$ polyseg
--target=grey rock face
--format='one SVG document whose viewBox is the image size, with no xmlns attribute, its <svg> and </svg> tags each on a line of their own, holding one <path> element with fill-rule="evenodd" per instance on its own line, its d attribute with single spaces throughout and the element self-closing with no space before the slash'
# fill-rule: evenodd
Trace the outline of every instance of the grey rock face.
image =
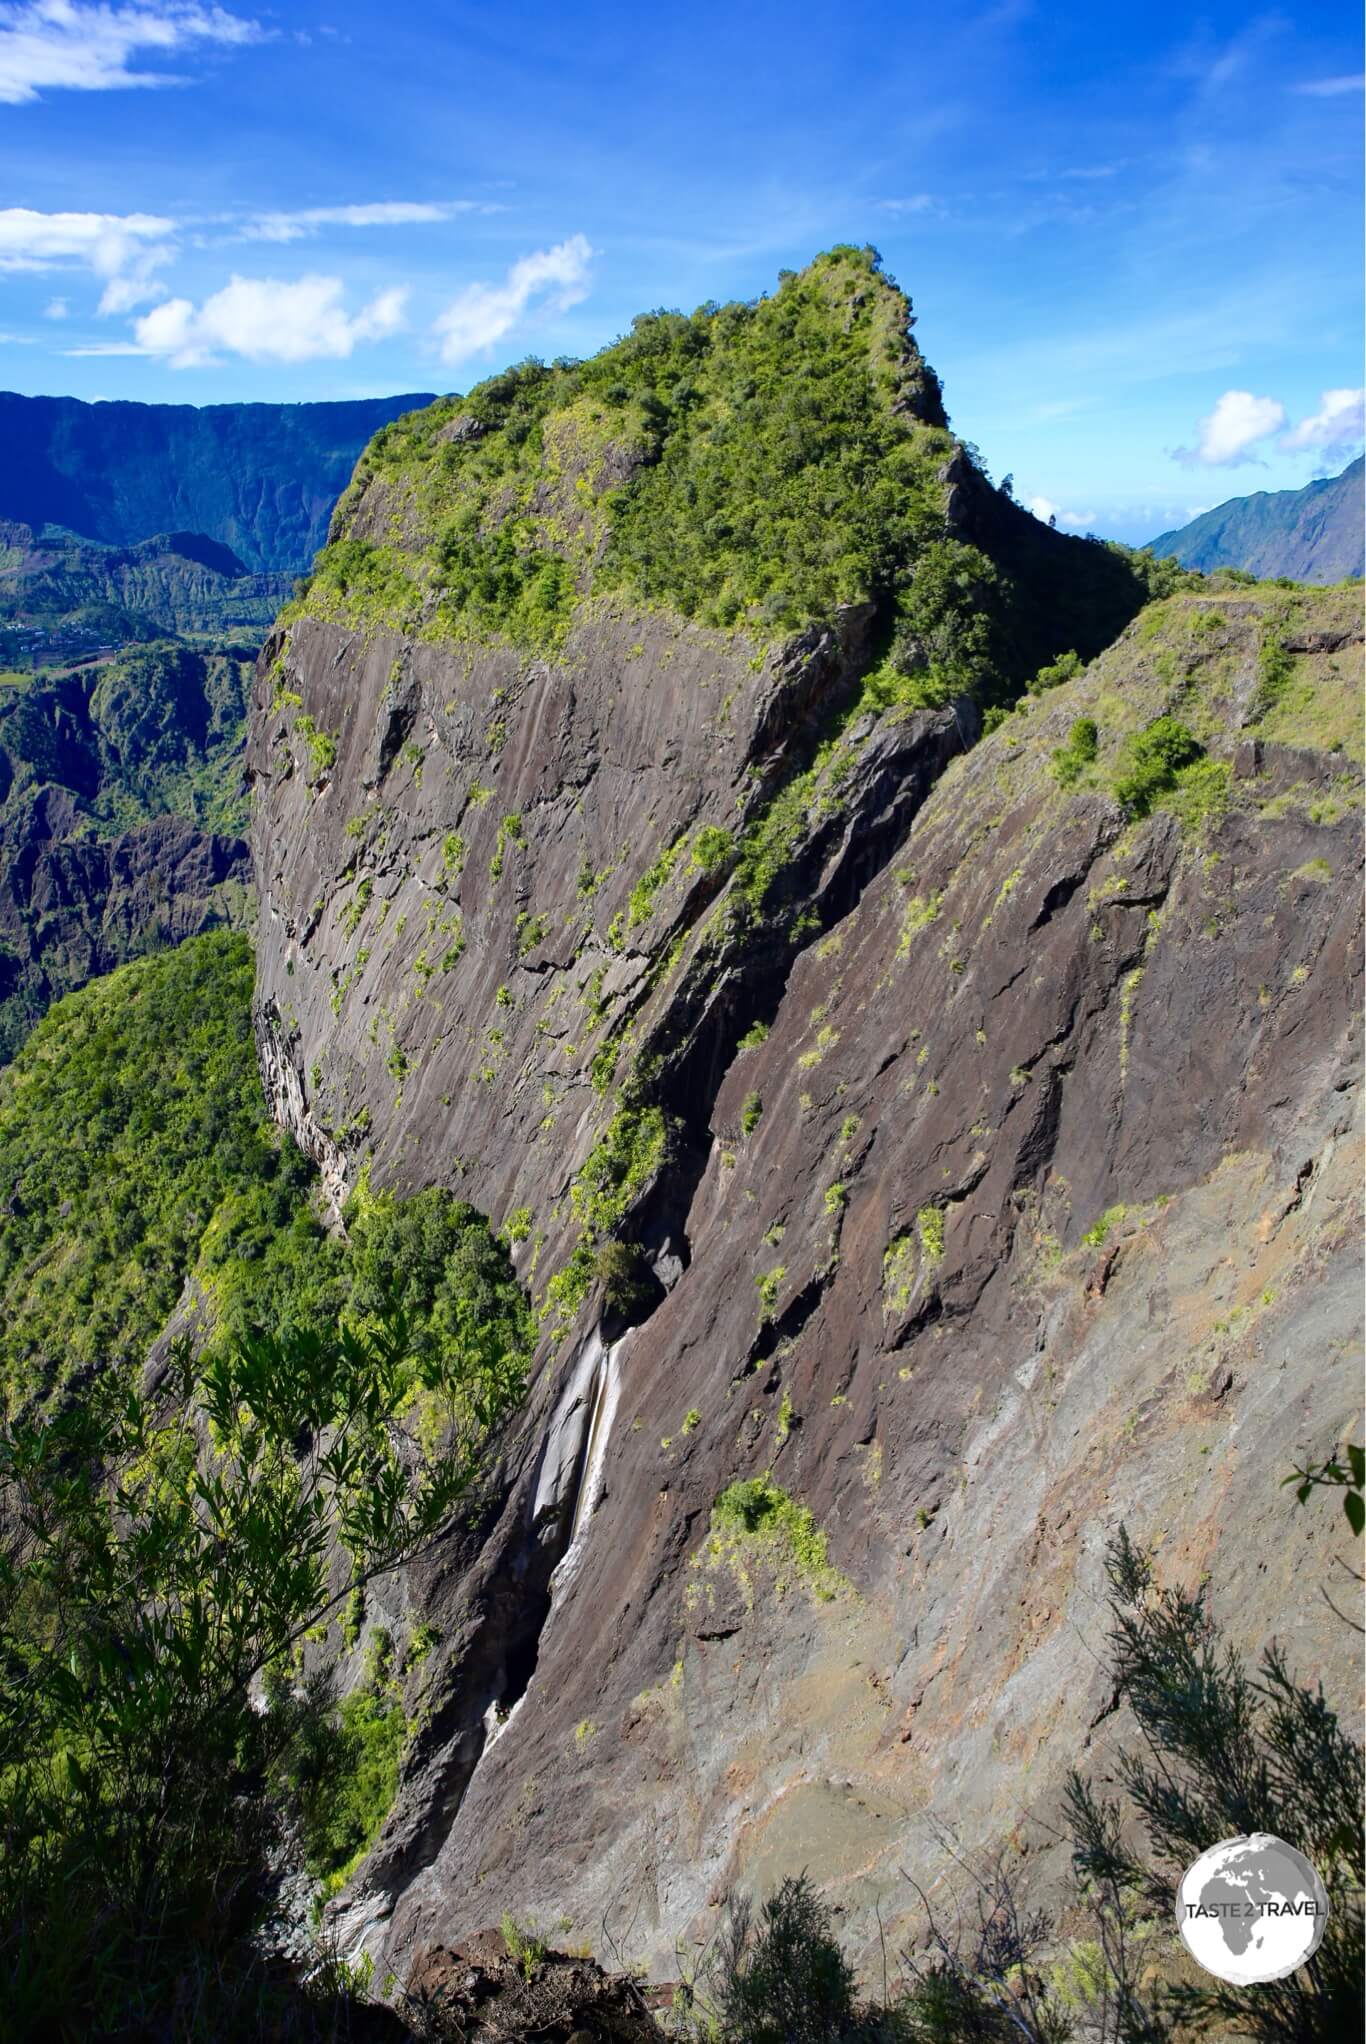
<svg viewBox="0 0 1366 2044">
<path fill-rule="evenodd" d="M 534 1382 L 485 1517 L 409 1573 L 404 1598 L 441 1628 L 393 1813 L 345 1909 L 382 1972 L 511 1911 L 670 1973 L 676 1940 L 707 1934 L 725 1886 L 810 1868 L 866 1951 L 910 1913 L 904 1866 L 928 1884 L 951 1871 L 936 1826 L 975 1849 L 1025 1829 L 1033 1895 L 1058 1894 L 1067 1856 L 1051 1834 L 1064 1769 L 1117 1737 L 1102 1658 L 1104 1542 L 1122 1520 L 1188 1582 L 1208 1570 L 1231 1637 L 1254 1652 L 1274 1633 L 1299 1674 L 1353 1698 L 1352 1641 L 1307 1587 L 1333 1570 L 1337 1529 L 1288 1507 L 1278 1483 L 1297 1454 L 1326 1454 L 1353 1415 L 1358 1332 L 1358 772 L 1342 754 L 1259 741 L 1209 816 L 1126 819 L 1102 780 L 1070 796 L 1047 769 L 1078 715 L 1142 722 L 1202 703 L 1228 760 L 1253 720 L 1260 609 L 1228 603 L 1186 673 L 1141 622 L 1091 668 L 977 745 L 973 710 L 871 714 L 819 753 L 870 654 L 861 614 L 753 665 L 746 644 L 654 614 L 591 612 L 553 666 L 496 646 L 442 648 L 304 622 L 262 656 L 250 753 L 260 914 L 258 1004 L 277 1098 L 335 1148 L 335 1184 L 452 1185 L 519 1236 L 518 1266 L 547 1313 Z M 660 1112 L 668 1138 L 617 1223 L 657 1276 L 614 1322 L 592 1261 L 564 1316 L 550 1288 L 580 1247 L 587 1165 L 624 1112 Z M 730 1482 L 765 1474 L 815 1517 L 830 1570 L 711 1519 Z M 762 815 L 782 819 L 778 882 L 746 910 L 743 867 L 692 856 L 704 826 L 739 837 Z M 818 758 L 799 802 L 770 806 Z"/>
</svg>

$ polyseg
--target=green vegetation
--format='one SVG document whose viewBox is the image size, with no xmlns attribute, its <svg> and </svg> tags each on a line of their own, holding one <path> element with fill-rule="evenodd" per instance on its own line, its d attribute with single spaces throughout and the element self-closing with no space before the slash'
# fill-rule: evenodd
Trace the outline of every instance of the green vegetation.
<svg viewBox="0 0 1366 2044">
<path fill-rule="evenodd" d="M 820 1599 L 830 1599 L 843 1582 L 829 1560 L 826 1537 L 807 1507 L 796 1502 L 767 1473 L 730 1483 L 715 1500 L 712 1513 L 712 1534 L 732 1539 L 738 1537 L 770 1549 L 781 1562 L 791 1566 Z"/>
<path fill-rule="evenodd" d="M 1086 1247 L 1101 1247 L 1114 1229 L 1122 1224 L 1128 1211 L 1125 1205 L 1117 1204 L 1109 1209 L 1089 1228 L 1083 1234 L 1081 1240 Z"/>
<path fill-rule="evenodd" d="M 393 1802 L 407 1723 L 400 1689 L 392 1663 L 392 1643 L 386 1633 L 374 1635 L 364 1682 L 336 1704 L 316 1687 L 307 1700 L 313 1708 L 297 1711 L 298 1731 L 278 1762 L 276 1787 L 288 1806 L 297 1811 L 306 1867 L 330 1894 L 340 1891 L 366 1854 Z M 294 1687 L 278 1663 L 268 1671 L 266 1698 L 272 1710 L 289 1712 L 295 1703 Z"/>
<path fill-rule="evenodd" d="M 1008 674 L 1017 689 L 1055 650 L 1056 629 L 1098 647 L 1137 606 L 1142 581 L 1125 556 L 1101 546 L 1077 554 L 1069 602 L 1088 619 L 1082 630 L 1058 615 L 1049 584 L 1060 543 L 1019 520 L 1009 539 L 1020 560 L 1009 572 L 943 530 L 944 467 L 959 447 L 947 430 L 937 382 L 912 342 L 910 303 L 882 273 L 876 250 L 839 246 L 757 301 L 640 316 L 623 339 L 585 363 L 525 363 L 382 429 L 365 453 L 306 596 L 307 606 L 368 628 L 402 630 L 433 638 L 501 637 L 543 653 L 561 648 L 584 601 L 617 596 L 663 606 L 718 629 L 741 628 L 761 643 L 869 596 L 885 604 L 890 626 L 880 699 L 914 708 L 967 688 L 990 696 Z M 354 536 L 353 510 L 368 490 L 428 539 L 420 551 Z"/>
<path fill-rule="evenodd" d="M 1080 717 L 1073 722 L 1066 747 L 1054 748 L 1050 763 L 1053 776 L 1062 787 L 1071 788 L 1077 783 L 1086 767 L 1096 760 L 1098 752 L 1098 725 L 1092 717 Z"/>
<path fill-rule="evenodd" d="M 729 863 L 733 852 L 733 834 L 721 827 L 708 825 L 697 832 L 691 848 L 690 864 L 707 874 L 718 871 Z"/>
<path fill-rule="evenodd" d="M 1203 756 L 1203 748 L 1185 724 L 1170 716 L 1161 716 L 1151 722 L 1122 748 L 1121 769 L 1114 779 L 1114 794 L 1133 817 L 1146 816 L 1161 798 L 1176 788 L 1181 774 Z"/>
<path fill-rule="evenodd" d="M 59 1003 L 0 1081 L 0 1163 L 14 1201 L 0 1233 L 0 1384 L 11 1403 L 60 1389 L 71 1373 L 138 1363 L 191 1280 L 210 1331 L 237 1339 L 262 1326 L 290 1334 L 348 1315 L 370 1315 L 393 1290 L 413 1324 L 409 1337 L 435 1370 L 492 1366 L 498 1355 L 514 1378 L 530 1343 L 530 1317 L 503 1250 L 474 1210 L 435 1187 L 404 1200 L 359 1189 L 347 1208 L 345 1241 L 327 1235 L 312 1205 L 314 1169 L 268 1119 L 249 1025 L 253 961 L 242 936 L 213 933 L 127 967 Z"/>
<path fill-rule="evenodd" d="M 0 1173 L 12 1192 L 0 1240 L 0 1384 L 10 1399 L 46 1387 L 54 1372 L 140 1358 L 169 1315 L 211 1232 L 250 1249 L 292 1225 L 304 1205 L 313 1170 L 268 1120 L 249 1026 L 253 968 L 250 947 L 240 935 L 218 932 L 130 965 L 57 1004 L 0 1080 Z"/>
<path fill-rule="evenodd" d="M 608 1252 L 612 1275 L 600 1268 L 607 1245 L 615 1239 L 634 1201 L 661 1169 L 667 1156 L 668 1127 L 661 1109 L 628 1106 L 620 1108 L 571 1185 L 571 1206 L 580 1226 L 579 1238 L 568 1260 L 549 1282 L 541 1306 L 541 1318 L 552 1317 L 557 1335 L 569 1328 L 597 1277 L 616 1283 L 627 1279 L 624 1261 Z M 616 1247 L 630 1251 L 630 1272 L 638 1278 L 638 1262 L 632 1245 L 620 1244 Z"/>
<path fill-rule="evenodd" d="M 1054 661 L 1044 665 L 1029 683 L 1029 693 L 1040 694 L 1077 677 L 1083 670 L 1084 664 L 1076 651 L 1072 650 L 1064 653 Z"/>
<path fill-rule="evenodd" d="M 1335 1455 L 1318 1465 L 1295 1469 L 1283 1482 L 1296 1484 L 1296 1501 L 1303 1506 L 1317 1489 L 1342 1490 L 1344 1513 L 1353 1532 L 1360 1537 L 1366 1528 L 1366 1448 L 1359 1444 L 1348 1444 L 1342 1451 L 1341 1459 Z"/>
<path fill-rule="evenodd" d="M 757 1092 L 751 1091 L 745 1097 L 742 1103 L 740 1114 L 740 1126 L 742 1135 L 749 1136 L 758 1125 L 763 1113 L 762 1099 Z"/>
<path fill-rule="evenodd" d="M 921 1253 L 926 1264 L 933 1266 L 943 1261 L 945 1250 L 945 1222 L 943 1210 L 932 1206 L 927 1206 L 919 1211 L 916 1224 Z"/>
<path fill-rule="evenodd" d="M 756 1276 L 755 1283 L 760 1295 L 761 1316 L 765 1321 L 773 1317 L 781 1287 L 787 1275 L 785 1267 L 780 1265 L 763 1274 Z"/>
<path fill-rule="evenodd" d="M 246 1937 L 262 1904 L 284 1803 L 294 1803 L 310 1862 L 336 1879 L 366 1847 L 392 1795 L 404 1719 L 382 1641 L 365 1687 L 334 1709 L 315 1683 L 300 1689 L 293 1674 L 303 1642 L 350 1608 L 363 1586 L 407 1561 L 452 1520 L 483 1468 L 490 1435 L 522 1391 L 505 1358 L 462 1351 L 453 1368 L 413 1345 L 405 1314 L 390 1301 L 369 1321 L 323 1323 L 305 1333 L 174 1348 L 156 1406 L 130 1394 L 119 1372 L 99 1372 L 58 1412 L 0 1422 L 0 1624 L 6 1647 L 0 1670 L 0 1950 L 7 2032 L 17 2037 L 313 2035 L 279 2028 Z M 250 1691 L 264 1677 L 269 1708 L 253 1709 Z M 195 2027 L 183 2028 L 187 1990 Z"/>
</svg>

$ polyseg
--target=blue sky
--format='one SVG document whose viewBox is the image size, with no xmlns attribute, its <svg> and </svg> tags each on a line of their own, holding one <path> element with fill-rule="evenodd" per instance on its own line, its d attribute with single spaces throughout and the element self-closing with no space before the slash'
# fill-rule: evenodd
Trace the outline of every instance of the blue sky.
<svg viewBox="0 0 1366 2044">
<path fill-rule="evenodd" d="M 873 242 L 916 304 L 921 344 L 943 378 L 953 422 L 1026 500 L 1078 527 L 1138 540 L 1227 497 L 1333 472 L 1362 445 L 1361 42 L 1357 10 L 1331 0 L 1286 11 L 1005 1 L 962 14 L 921 1 L 643 8 L 621 4 L 480 8 L 324 0 L 321 10 L 193 0 L 0 0 L 0 387 L 187 402 L 335 397 L 467 386 L 509 359 L 593 351 L 644 308 L 753 296 L 832 241 Z"/>
</svg>

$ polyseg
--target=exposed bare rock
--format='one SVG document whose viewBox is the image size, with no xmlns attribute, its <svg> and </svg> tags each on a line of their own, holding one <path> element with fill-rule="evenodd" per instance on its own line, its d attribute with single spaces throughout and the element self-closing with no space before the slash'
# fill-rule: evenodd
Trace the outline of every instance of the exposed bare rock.
<svg viewBox="0 0 1366 2044">
<path fill-rule="evenodd" d="M 1250 1650 L 1279 1637 L 1295 1670 L 1351 1703 L 1354 1644 L 1319 1592 L 1334 1582 L 1336 1527 L 1290 1505 L 1278 1484 L 1297 1456 L 1329 1453 L 1357 1400 L 1360 771 L 1341 743 L 1360 621 L 1343 594 L 1294 597 L 1301 653 L 1286 688 L 1265 687 L 1266 591 L 1184 593 L 1144 613 L 1104 656 L 982 738 L 971 702 L 909 712 L 862 692 L 877 649 L 867 606 L 757 655 L 750 640 L 595 597 L 554 660 L 299 616 L 262 656 L 250 757 L 261 906 L 258 994 L 278 1098 L 336 1149 L 336 1184 L 453 1185 L 508 1229 L 545 1330 L 529 1401 L 507 1439 L 491 1510 L 409 1574 L 404 1596 L 441 1629 L 392 1815 L 335 1919 L 341 1941 L 405 1980 L 419 1951 L 465 1939 L 497 1909 L 673 1977 L 676 1944 L 707 1936 L 726 1888 L 810 1870 L 864 1954 L 911 1909 L 905 1867 L 930 1886 L 945 1872 L 944 1825 L 971 1847 L 1027 1836 L 1032 1893 L 1056 1900 L 1066 1868 L 1057 1797 L 1066 1766 L 1120 1734 L 1102 1658 L 1105 1541 L 1122 1520 L 1188 1583 L 1208 1573 L 1231 1638 Z M 1200 771 L 1134 819 L 1115 796 L 1131 739 L 1162 714 L 1180 717 L 1206 748 Z M 792 1501 L 797 1517 L 749 1532 L 713 1509 L 731 1483 L 759 1477 Z M 1080 717 L 1097 722 L 1098 758 L 1066 788 L 1049 766 Z M 1025 515 L 987 504 L 965 470 L 955 512 L 976 530 Z"/>
</svg>

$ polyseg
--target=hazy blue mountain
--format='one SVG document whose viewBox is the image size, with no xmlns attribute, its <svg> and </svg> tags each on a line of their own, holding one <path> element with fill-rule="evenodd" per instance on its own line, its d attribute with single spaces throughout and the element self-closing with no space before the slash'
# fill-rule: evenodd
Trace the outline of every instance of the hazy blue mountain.
<svg viewBox="0 0 1366 2044">
<path fill-rule="evenodd" d="M 1164 533 L 1150 543 L 1157 556 L 1173 555 L 1185 566 L 1207 571 L 1222 567 L 1241 568 L 1262 577 L 1286 576 L 1307 583 L 1333 583 L 1364 572 L 1363 509 L 1363 458 L 1359 458 L 1337 477 L 1312 482 L 1300 491 L 1262 492 L 1229 500 L 1197 517 L 1181 529 Z"/>
<path fill-rule="evenodd" d="M 130 546 L 155 534 L 199 532 L 229 548 L 249 571 L 300 572 L 325 540 L 330 513 L 368 439 L 387 422 L 430 401 L 425 393 L 335 403 L 186 405 L 101 402 L 0 393 L 0 516 L 38 529 L 50 524 L 116 546 Z"/>
</svg>

